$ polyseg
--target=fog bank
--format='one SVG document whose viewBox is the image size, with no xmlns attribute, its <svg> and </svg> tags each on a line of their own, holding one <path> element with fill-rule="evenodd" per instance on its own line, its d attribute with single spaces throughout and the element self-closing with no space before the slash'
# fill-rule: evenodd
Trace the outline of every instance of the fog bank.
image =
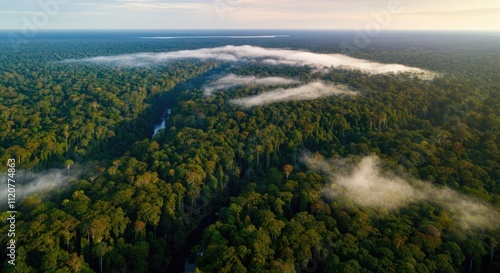
<svg viewBox="0 0 500 273">
<path fill-rule="evenodd" d="M 15 184 L 16 203 L 19 204 L 20 199 L 35 193 L 47 190 L 53 190 L 64 186 L 69 181 L 76 178 L 79 174 L 79 171 L 72 169 L 69 175 L 67 174 L 67 170 L 63 169 L 52 169 L 38 173 L 29 172 L 22 170 L 18 170 L 14 178 L 16 182 L 11 184 Z M 6 194 L 0 194 L 0 203 L 7 204 L 7 183 L 2 183 L 0 187 L 0 192 L 4 193 Z"/>
<path fill-rule="evenodd" d="M 359 94 L 357 92 L 349 90 L 348 86 L 342 85 L 329 84 L 318 81 L 296 87 L 284 89 L 280 88 L 254 96 L 236 99 L 233 99 L 229 102 L 245 107 L 251 107 L 270 104 L 276 102 L 280 102 L 296 100 L 296 101 L 303 100 L 309 100 L 335 95 L 347 95 L 351 96 Z"/>
<path fill-rule="evenodd" d="M 324 160 L 317 159 L 309 155 L 304 155 L 302 159 L 310 169 L 324 173 L 330 178 L 330 182 L 324 189 L 324 194 L 331 199 L 341 195 L 346 195 L 356 204 L 362 207 L 384 208 L 390 210 L 396 210 L 412 202 L 425 201 L 436 202 L 452 213 L 454 218 L 464 230 L 475 229 L 494 229 L 500 227 L 500 214 L 489 204 L 458 192 L 447 187 L 438 187 L 424 181 L 408 181 L 395 175 L 383 173 L 380 167 L 381 162 L 379 158 L 375 156 L 364 157 L 356 164 L 347 164 L 341 161 L 328 162 Z"/>
<path fill-rule="evenodd" d="M 404 73 L 411 73 L 423 78 L 431 78 L 434 74 L 428 70 L 397 64 L 386 64 L 355 58 L 340 54 L 323 54 L 305 51 L 271 48 L 265 48 L 247 45 L 239 46 L 228 45 L 228 46 L 190 50 L 185 50 L 157 53 L 140 53 L 110 56 L 102 56 L 80 59 L 68 59 L 61 62 L 64 63 L 75 63 L 79 62 L 88 63 L 92 63 L 109 64 L 121 66 L 137 66 L 156 65 L 163 64 L 169 61 L 181 59 L 211 59 L 232 62 L 259 62 L 267 64 L 279 65 L 302 66 L 308 66 L 320 69 L 327 67 L 356 70 L 371 74 Z"/>
<path fill-rule="evenodd" d="M 243 86 L 252 84 L 257 85 L 271 86 L 292 84 L 299 83 L 297 80 L 280 77 L 268 77 L 260 78 L 253 76 L 240 76 L 233 74 L 229 74 L 219 79 L 204 86 L 204 92 L 206 96 L 211 95 L 213 91 L 220 90 L 228 89 L 239 86 Z"/>
</svg>

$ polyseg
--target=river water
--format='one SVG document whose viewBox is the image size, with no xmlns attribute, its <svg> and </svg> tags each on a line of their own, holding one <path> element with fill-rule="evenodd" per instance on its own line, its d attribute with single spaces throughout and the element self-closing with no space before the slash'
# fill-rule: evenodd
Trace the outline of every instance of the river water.
<svg viewBox="0 0 500 273">
<path fill-rule="evenodd" d="M 155 127 L 154 132 L 152 136 L 153 139 L 157 134 L 158 134 L 159 130 L 164 129 L 166 125 L 166 119 L 171 113 L 171 109 L 166 109 L 162 116 L 162 122 L 160 124 L 156 124 Z"/>
<path fill-rule="evenodd" d="M 196 245 L 201 243 L 203 235 L 203 230 L 215 222 L 217 218 L 216 214 L 220 208 L 219 208 L 201 220 L 201 221 L 195 229 L 189 233 L 184 244 L 180 248 L 174 255 L 168 268 L 166 272 L 169 273 L 179 273 L 192 272 L 196 267 L 194 261 L 190 261 L 190 257 L 192 248 Z"/>
</svg>

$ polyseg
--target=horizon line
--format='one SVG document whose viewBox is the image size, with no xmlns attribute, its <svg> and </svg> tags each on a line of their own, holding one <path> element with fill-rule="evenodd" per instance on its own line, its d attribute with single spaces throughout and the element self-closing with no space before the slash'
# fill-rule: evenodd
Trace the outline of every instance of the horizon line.
<svg viewBox="0 0 500 273">
<path fill-rule="evenodd" d="M 98 28 L 81 29 L 77 28 L 73 29 L 42 29 L 36 30 L 40 32 L 59 31 L 120 31 L 124 32 L 129 31 L 363 31 L 359 29 L 332 29 L 310 28 L 306 29 L 286 28 L 216 28 L 168 28 L 160 29 L 162 28 L 154 29 L 145 28 L 143 29 L 138 28 L 136 29 L 125 29 L 117 28 L 115 29 L 111 28 L 107 29 L 103 28 L 102 29 Z M 401 31 L 410 32 L 499 32 L 500 34 L 500 30 L 480 29 L 384 29 L 379 32 L 403 32 Z M 25 30 L 23 29 L 4 29 L 0 28 L 0 32 L 11 31 L 20 32 Z"/>
</svg>

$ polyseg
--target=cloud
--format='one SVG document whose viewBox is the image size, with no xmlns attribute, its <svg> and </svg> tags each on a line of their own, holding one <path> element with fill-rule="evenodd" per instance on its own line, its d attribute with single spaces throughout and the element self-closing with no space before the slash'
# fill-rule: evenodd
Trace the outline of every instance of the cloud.
<svg viewBox="0 0 500 273">
<path fill-rule="evenodd" d="M 272 91 L 249 97 L 231 100 L 232 103 L 245 107 L 251 107 L 278 102 L 297 100 L 308 100 L 335 95 L 357 95 L 357 92 L 349 90 L 347 86 L 341 85 L 328 84 L 321 82 L 312 82 L 298 87 L 283 89 L 276 89 Z"/>
<path fill-rule="evenodd" d="M 228 45 L 228 46 L 212 48 L 204 48 L 192 50 L 186 50 L 158 53 L 140 53 L 110 56 L 103 56 L 81 59 L 70 59 L 62 61 L 64 63 L 73 63 L 78 62 L 108 64 L 123 66 L 135 66 L 158 65 L 174 60 L 194 58 L 195 59 L 212 59 L 230 62 L 260 62 L 268 64 L 298 66 L 309 66 L 317 68 L 332 67 L 336 68 L 358 70 L 366 73 L 375 74 L 398 73 L 412 73 L 424 78 L 429 78 L 433 76 L 433 73 L 427 70 L 398 64 L 384 64 L 361 59 L 354 58 L 340 54 L 322 54 L 304 51 L 280 49 L 265 48 L 247 45 L 239 46 Z"/>
<path fill-rule="evenodd" d="M 239 86 L 250 85 L 250 84 L 257 85 L 271 86 L 292 84 L 299 83 L 297 80 L 280 77 L 268 77 L 260 78 L 253 76 L 239 76 L 234 74 L 230 74 L 204 86 L 204 92 L 206 96 L 211 95 L 213 91 L 227 89 Z"/>
<path fill-rule="evenodd" d="M 437 15 L 435 16 L 452 15 L 460 16 L 469 15 L 475 15 L 479 16 L 491 14 L 499 14 L 500 12 L 500 8 L 485 8 L 479 9 L 475 9 L 453 10 L 436 10 L 428 11 L 430 10 L 422 11 L 408 12 L 407 15 L 419 15 L 430 16 Z"/>
<path fill-rule="evenodd" d="M 72 168 L 70 176 L 68 175 L 66 170 L 56 169 L 52 169 L 39 173 L 30 172 L 19 170 L 16 172 L 15 181 L 16 197 L 17 203 L 22 198 L 38 192 L 59 188 L 65 185 L 69 181 L 75 178 L 79 175 L 80 171 Z M 0 197 L 0 204 L 7 204 L 7 194 L 2 194 Z M 7 183 L 0 185 L 0 192 L 7 193 Z"/>
<path fill-rule="evenodd" d="M 170 10 L 185 10 L 189 11 L 204 10 L 211 8 L 211 4 L 197 1 L 175 1 L 163 2 L 143 0 L 142 1 L 132 0 L 124 0 L 122 1 L 115 1 L 119 3 L 115 8 L 129 9 L 135 11 L 147 11 Z"/>
<path fill-rule="evenodd" d="M 4 11 L 0 11 L 0 14 L 18 14 L 33 15 L 37 12 L 33 11 L 23 11 L 7 10 L 2 10 Z"/>
<path fill-rule="evenodd" d="M 325 173 L 331 178 L 331 183 L 324 188 L 325 195 L 332 198 L 346 194 L 353 202 L 362 207 L 384 208 L 390 210 L 398 209 L 412 202 L 425 201 L 436 202 L 451 212 L 464 230 L 477 229 L 494 229 L 500 227 L 500 214 L 494 208 L 487 204 L 446 187 L 437 187 L 423 181 L 408 181 L 400 177 L 383 173 L 380 168 L 381 160 L 375 156 L 364 157 L 356 165 L 347 164 L 343 161 L 337 161 L 332 164 L 324 160 L 315 158 L 309 155 L 304 155 L 302 160 L 311 169 Z"/>
<path fill-rule="evenodd" d="M 208 36 L 159 36 L 145 37 L 141 37 L 139 38 L 146 39 L 215 39 L 213 38 L 222 39 L 256 39 L 283 38 L 290 37 L 290 35 L 210 35 Z"/>
</svg>

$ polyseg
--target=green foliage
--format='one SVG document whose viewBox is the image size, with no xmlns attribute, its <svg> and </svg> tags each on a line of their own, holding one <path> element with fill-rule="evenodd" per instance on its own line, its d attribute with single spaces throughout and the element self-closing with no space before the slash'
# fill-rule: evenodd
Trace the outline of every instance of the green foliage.
<svg viewBox="0 0 500 273">
<path fill-rule="evenodd" d="M 14 60 L 5 52 L 0 55 L 0 162 L 14 156 L 20 169 L 42 170 L 51 167 L 71 169 L 74 164 L 89 166 L 80 178 L 49 194 L 38 193 L 21 200 L 18 222 L 19 258 L 15 268 L 3 265 L 3 272 L 99 272 L 104 272 L 163 272 L 187 236 L 204 218 L 219 210 L 216 222 L 206 228 L 200 248 L 204 254 L 197 259 L 197 272 L 297 272 L 317 265 L 319 272 L 456 272 L 471 268 L 481 270 L 483 258 L 493 249 L 493 262 L 499 261 L 495 250 L 498 234 L 487 232 L 472 233 L 462 230 L 449 211 L 429 202 L 413 203 L 395 212 L 357 207 L 346 197 L 325 198 L 322 194 L 327 178 L 306 169 L 300 160 L 302 150 L 313 150 L 315 157 L 348 157 L 376 154 L 397 174 L 452 188 L 490 203 L 498 209 L 500 205 L 500 153 L 498 146 L 500 123 L 498 57 L 487 58 L 473 49 L 452 49 L 441 58 L 424 46 L 416 52 L 374 44 L 375 51 L 358 52 L 357 56 L 389 62 L 398 60 L 447 73 L 429 82 L 407 75 L 369 75 L 349 70 L 333 69 L 323 73 L 313 73 L 309 67 L 272 66 L 249 64 L 233 67 L 207 60 L 174 62 L 162 67 L 123 68 L 86 64 L 54 64 L 52 53 L 60 59 L 104 53 L 94 45 L 95 52 L 78 52 L 41 43 L 40 48 L 32 47 Z M 209 97 L 203 96 L 202 86 L 212 75 L 226 72 L 248 75 L 292 77 L 306 82 L 319 79 L 348 85 L 361 93 L 355 97 L 332 97 L 308 101 L 279 103 L 247 109 L 231 104 L 230 99 L 266 92 L 268 87 L 244 86 L 218 92 Z M 154 122 L 166 107 L 172 109 L 164 131 L 150 140 Z M 126 46 L 119 47 L 122 53 L 144 50 Z"/>
</svg>

